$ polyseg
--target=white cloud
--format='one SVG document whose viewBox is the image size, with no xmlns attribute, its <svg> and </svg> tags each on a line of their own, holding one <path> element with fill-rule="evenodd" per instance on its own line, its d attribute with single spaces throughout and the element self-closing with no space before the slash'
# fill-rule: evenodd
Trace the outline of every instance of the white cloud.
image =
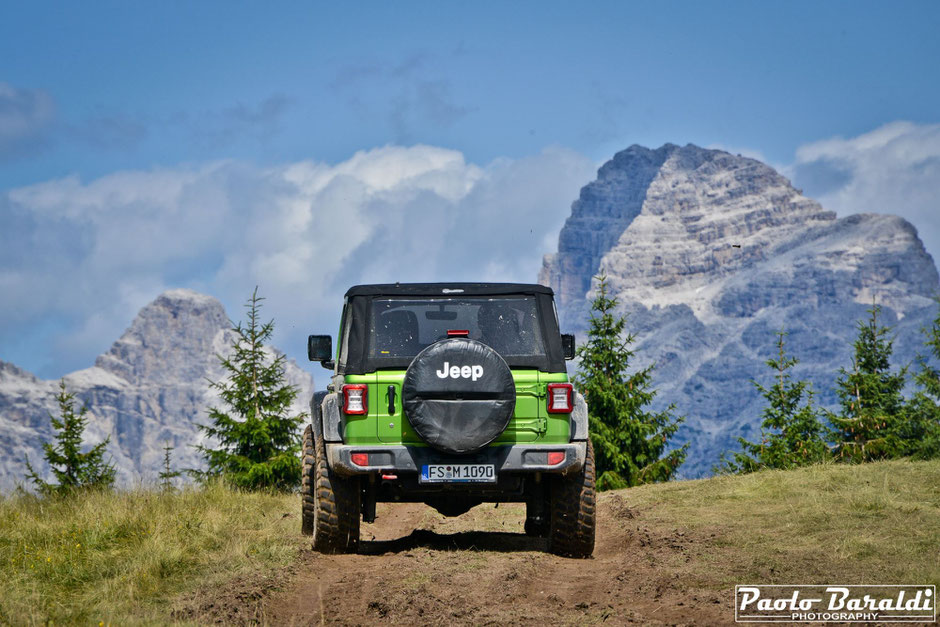
<svg viewBox="0 0 940 627">
<path fill-rule="evenodd" d="M 266 169 L 229 161 L 146 171 L 119 172 L 86 183 L 72 177 L 13 190 L 0 197 L 0 286 L 5 296 L 0 312 L 0 347 L 39 324 L 65 324 L 45 353 L 63 355 L 55 369 L 60 372 L 87 365 L 119 335 L 141 306 L 169 287 L 191 287 L 221 297 L 231 316 L 240 316 L 242 303 L 256 283 L 267 300 L 267 315 L 277 318 L 277 344 L 299 359 L 303 354 L 304 336 L 310 332 L 335 332 L 344 290 L 360 282 L 478 280 L 535 282 L 542 254 L 554 249 L 560 228 L 581 185 L 593 176 L 593 165 L 581 155 L 556 147 L 519 160 L 501 159 L 482 166 L 466 162 L 461 152 L 426 146 L 388 146 L 358 153 L 340 164 L 301 162 Z"/>
<path fill-rule="evenodd" d="M 843 216 L 855 213 L 868 212 L 900 215 L 915 225 L 927 249 L 936 260 L 940 259 L 940 124 L 921 124 L 899 121 L 890 123 L 864 134 L 848 139 L 837 137 L 806 144 L 798 149 L 795 162 L 788 172 L 797 187 L 802 187 L 808 195 L 820 201 L 823 206 Z"/>
</svg>

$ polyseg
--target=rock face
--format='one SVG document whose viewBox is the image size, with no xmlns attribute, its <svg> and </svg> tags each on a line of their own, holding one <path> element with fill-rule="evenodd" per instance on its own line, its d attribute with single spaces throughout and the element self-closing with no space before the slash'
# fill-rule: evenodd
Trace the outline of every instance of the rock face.
<svg viewBox="0 0 940 627">
<path fill-rule="evenodd" d="M 109 451 L 117 470 L 117 481 L 124 486 L 155 482 L 162 467 L 164 443 L 175 447 L 171 462 L 176 469 L 201 467 L 201 456 L 191 445 L 204 441 L 197 426 L 207 421 L 206 408 L 220 403 L 206 381 L 225 378 L 215 355 L 226 354 L 234 338 L 224 308 L 218 300 L 191 290 L 170 290 L 142 309 L 132 324 L 108 352 L 98 357 L 93 367 L 64 376 L 66 385 L 89 410 L 85 439 L 90 444 L 111 436 Z M 58 390 L 58 381 L 43 381 L 13 365 L 0 361 L 0 491 L 9 492 L 23 477 L 23 459 L 26 454 L 37 469 L 43 466 L 42 443 L 54 437 L 48 414 L 59 415 L 54 397 Z M 307 412 L 314 379 L 290 360 L 285 368 L 289 382 L 301 389 L 295 402 L 295 412 Z"/>
<path fill-rule="evenodd" d="M 912 225 L 895 216 L 864 214 L 839 219 L 793 188 L 787 179 L 762 162 L 716 150 L 668 144 L 654 151 L 635 145 L 619 153 L 599 170 L 597 180 L 584 186 L 560 235 L 558 253 L 546 256 L 539 280 L 557 292 L 563 328 L 584 334 L 598 274 L 604 273 L 637 340 L 637 366 L 656 363 L 657 408 L 674 403 L 678 413 L 688 418 L 675 440 L 692 444 L 682 475 L 692 477 L 708 474 L 722 452 L 736 448 L 736 436 L 756 439 L 763 404 L 751 381 L 766 383 L 770 373 L 763 362 L 773 353 L 777 330 L 787 330 L 788 351 L 801 361 L 795 376 L 811 380 L 821 405 L 835 406 L 834 384 L 839 367 L 850 367 L 856 322 L 874 302 L 883 307 L 883 321 L 896 327 L 895 357 L 898 365 L 910 362 L 924 342 L 918 330 L 932 319 L 936 309 L 931 299 L 938 291 L 938 273 Z"/>
</svg>

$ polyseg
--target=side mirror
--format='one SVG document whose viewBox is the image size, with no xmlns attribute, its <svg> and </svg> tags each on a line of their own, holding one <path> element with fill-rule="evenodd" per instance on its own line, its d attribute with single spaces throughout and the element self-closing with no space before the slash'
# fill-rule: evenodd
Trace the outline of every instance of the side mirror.
<svg viewBox="0 0 940 627">
<path fill-rule="evenodd" d="M 567 360 L 571 360 L 575 358 L 576 354 L 576 343 L 574 334 L 562 334 L 561 336 L 564 359 Z"/>
<path fill-rule="evenodd" d="M 318 361 L 326 368 L 332 369 L 334 366 L 332 359 L 332 339 L 330 335 L 310 335 L 308 338 L 308 359 L 311 361 Z"/>
</svg>

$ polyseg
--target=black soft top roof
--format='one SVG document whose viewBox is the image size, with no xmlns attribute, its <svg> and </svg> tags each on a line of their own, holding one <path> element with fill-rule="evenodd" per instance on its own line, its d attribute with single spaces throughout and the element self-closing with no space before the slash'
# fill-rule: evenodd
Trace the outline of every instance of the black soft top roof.
<svg viewBox="0 0 940 627">
<path fill-rule="evenodd" d="M 508 283 L 397 283 L 393 284 L 374 284 L 353 286 L 346 292 L 346 297 L 359 296 L 445 296 L 472 295 L 476 296 L 520 294 L 544 294 L 552 296 L 553 292 L 551 288 L 536 284 Z"/>
<path fill-rule="evenodd" d="M 497 283 L 395 283 L 352 286 L 346 293 L 348 301 L 345 312 L 337 372 L 344 374 L 364 374 L 382 368 L 406 369 L 414 357 L 373 355 L 370 351 L 370 338 L 374 335 L 373 302 L 383 297 L 445 297 L 530 296 L 536 301 L 540 319 L 540 328 L 545 341 L 545 353 L 541 355 L 519 356 L 506 356 L 509 367 L 532 368 L 547 372 L 564 372 L 566 366 L 553 301 L 553 291 L 547 287 L 535 284 Z"/>
</svg>

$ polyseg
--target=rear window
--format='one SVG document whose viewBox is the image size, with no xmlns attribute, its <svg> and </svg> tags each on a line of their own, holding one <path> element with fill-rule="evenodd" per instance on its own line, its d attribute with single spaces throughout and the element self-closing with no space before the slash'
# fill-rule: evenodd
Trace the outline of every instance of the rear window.
<svg viewBox="0 0 940 627">
<path fill-rule="evenodd" d="M 545 347 L 536 298 L 521 296 L 496 298 L 476 297 L 407 299 L 403 298 L 373 298 L 367 352 L 373 359 L 413 357 L 430 344 L 448 337 L 448 331 L 457 330 L 468 331 L 470 338 L 486 344 L 505 357 L 540 357 L 545 355 Z"/>
</svg>

